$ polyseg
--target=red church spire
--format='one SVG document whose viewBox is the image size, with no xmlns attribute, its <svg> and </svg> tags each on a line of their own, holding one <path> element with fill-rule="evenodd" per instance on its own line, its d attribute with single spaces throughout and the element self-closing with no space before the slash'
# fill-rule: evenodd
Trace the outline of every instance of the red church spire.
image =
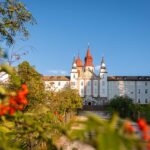
<svg viewBox="0 0 150 150">
<path fill-rule="evenodd" d="M 90 52 L 90 48 L 88 47 L 87 53 L 85 58 L 85 62 L 84 66 L 87 67 L 85 66 L 90 66 L 94 67 L 93 63 L 93 59 Z"/>
</svg>

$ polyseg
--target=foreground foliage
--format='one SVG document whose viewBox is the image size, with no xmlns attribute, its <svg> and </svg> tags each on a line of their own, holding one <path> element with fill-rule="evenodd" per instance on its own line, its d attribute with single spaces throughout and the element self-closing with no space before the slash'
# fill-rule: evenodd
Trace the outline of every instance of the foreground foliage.
<svg viewBox="0 0 150 150">
<path fill-rule="evenodd" d="M 150 148 L 150 125 L 149 127 L 145 120 L 141 119 L 138 122 L 137 126 L 133 126 L 132 122 L 128 120 L 121 120 L 118 116 L 114 115 L 111 120 L 105 120 L 99 117 L 99 116 L 89 114 L 86 119 L 77 119 L 69 124 L 68 130 L 66 130 L 66 134 L 71 140 L 84 142 L 93 147 L 97 150 L 144 150 L 145 148 L 149 150 Z M 137 135 L 137 131 L 138 129 L 138 133 Z"/>
<path fill-rule="evenodd" d="M 141 136 L 136 135 L 130 121 L 123 121 L 116 116 L 115 116 L 110 120 L 104 120 L 97 116 L 90 115 L 84 120 L 76 120 L 67 125 L 65 122 L 65 114 L 74 111 L 78 108 L 82 107 L 82 100 L 76 90 L 74 90 L 67 88 L 58 92 L 44 92 L 44 85 L 40 75 L 28 62 L 24 62 L 18 66 L 18 71 L 11 67 L 6 65 L 0 65 L 0 71 L 6 72 L 11 76 L 10 85 L 8 86 L 0 86 L 0 149 L 5 150 L 18 150 L 22 149 L 35 150 L 41 149 L 42 150 L 56 150 L 55 140 L 59 139 L 63 135 L 74 141 L 75 140 L 79 140 L 90 145 L 96 149 L 101 150 L 122 150 L 131 149 L 144 150 L 145 148 L 150 149 L 150 142 L 149 127 L 145 120 L 139 120 L 138 123 L 141 134 Z M 10 47 L 15 41 L 16 34 L 23 34 L 23 37 L 28 37 L 28 32 L 26 27 L 26 23 L 33 23 L 33 18 L 30 12 L 25 8 L 24 4 L 16 0 L 3 0 L 0 4 L 0 42 L 7 43 Z M 124 103 L 125 109 L 121 107 L 121 111 L 123 110 L 122 116 L 129 115 L 126 109 L 132 109 L 130 105 Z M 0 55 L 1 59 L 6 58 L 5 54 L 0 48 Z"/>
<path fill-rule="evenodd" d="M 127 120 L 123 121 L 119 117 L 115 116 L 110 120 L 102 120 L 99 116 L 91 115 L 87 116 L 84 120 L 76 120 L 72 122 L 68 125 L 64 122 L 65 120 L 63 114 L 71 111 L 81 106 L 82 102 L 77 92 L 68 88 L 58 92 L 50 93 L 49 102 L 51 102 L 50 105 L 46 104 L 44 100 L 40 105 L 36 105 L 34 111 L 31 109 L 25 112 L 16 111 L 12 114 L 6 113 L 1 114 L 0 129 L 0 140 L 3 144 L 0 145 L 0 148 L 6 150 L 12 149 L 13 150 L 21 149 L 38 150 L 36 149 L 49 150 L 47 149 L 56 150 L 58 145 L 55 145 L 55 140 L 60 138 L 63 134 L 70 139 L 74 141 L 78 140 L 88 144 L 94 148 L 98 150 L 128 150 L 132 149 L 139 150 L 143 150 L 147 147 L 149 149 L 150 138 L 149 131 L 150 127 L 146 123 L 145 121 L 139 120 L 138 123 L 140 128 L 141 136 L 137 135 L 131 123 Z M 5 88 L 1 87 L 1 102 L 3 102 L 5 96 L 7 96 L 9 101 L 11 97 L 10 92 L 3 92 Z M 19 91 L 22 93 L 27 94 L 28 92 L 27 87 L 23 86 L 23 91 Z M 24 82 L 27 83 L 28 80 L 29 76 Z M 32 92 L 32 89 L 30 89 L 28 93 Z M 10 71 L 7 73 L 14 74 Z M 13 70 L 10 66 L 7 67 Z M 22 81 L 18 82 L 22 84 Z M 21 96 L 26 96 L 25 94 Z M 22 100 L 22 97 L 19 99 Z M 14 104 L 17 105 L 17 103 Z"/>
</svg>

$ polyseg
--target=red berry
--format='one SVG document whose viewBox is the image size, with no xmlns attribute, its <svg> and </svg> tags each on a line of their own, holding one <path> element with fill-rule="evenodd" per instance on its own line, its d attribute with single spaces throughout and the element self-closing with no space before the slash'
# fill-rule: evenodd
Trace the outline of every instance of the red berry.
<svg viewBox="0 0 150 150">
<path fill-rule="evenodd" d="M 135 130 L 130 121 L 126 121 L 124 127 L 127 132 L 132 133 L 135 131 Z"/>
<path fill-rule="evenodd" d="M 23 110 L 24 106 L 23 108 L 23 105 L 18 105 L 17 109 L 19 110 Z"/>
<path fill-rule="evenodd" d="M 139 119 L 137 122 L 140 129 L 141 130 L 143 131 L 147 131 L 148 130 L 148 126 L 145 120 L 146 119 Z"/>
<path fill-rule="evenodd" d="M 15 108 L 11 107 L 10 108 L 9 113 L 11 116 L 14 115 L 15 111 Z"/>
<path fill-rule="evenodd" d="M 58 112 L 56 111 L 53 113 L 56 115 L 58 115 Z"/>
<path fill-rule="evenodd" d="M 9 101 L 10 104 L 12 105 L 16 105 L 18 103 L 13 99 L 15 98 L 11 98 Z"/>
</svg>

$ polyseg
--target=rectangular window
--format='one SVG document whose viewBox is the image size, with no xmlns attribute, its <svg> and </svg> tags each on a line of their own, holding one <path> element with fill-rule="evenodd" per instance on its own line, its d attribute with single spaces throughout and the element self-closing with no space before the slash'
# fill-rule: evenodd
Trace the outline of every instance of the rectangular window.
<svg viewBox="0 0 150 150">
<path fill-rule="evenodd" d="M 140 103 L 140 99 L 138 99 L 138 103 Z"/>
<path fill-rule="evenodd" d="M 145 94 L 149 93 L 148 92 L 148 89 L 145 89 Z"/>
<path fill-rule="evenodd" d="M 148 103 L 148 101 L 149 100 L 145 99 L 145 103 Z"/>
<path fill-rule="evenodd" d="M 147 82 L 145 82 L 145 86 L 147 86 Z"/>
<path fill-rule="evenodd" d="M 138 91 L 138 94 L 140 94 L 140 88 Z"/>
</svg>

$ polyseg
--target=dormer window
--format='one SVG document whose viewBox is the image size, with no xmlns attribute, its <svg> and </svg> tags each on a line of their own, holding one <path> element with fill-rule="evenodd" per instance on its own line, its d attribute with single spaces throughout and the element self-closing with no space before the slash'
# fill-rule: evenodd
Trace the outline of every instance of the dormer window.
<svg viewBox="0 0 150 150">
<path fill-rule="evenodd" d="M 140 77 L 137 79 L 141 80 L 143 78 Z"/>
</svg>

